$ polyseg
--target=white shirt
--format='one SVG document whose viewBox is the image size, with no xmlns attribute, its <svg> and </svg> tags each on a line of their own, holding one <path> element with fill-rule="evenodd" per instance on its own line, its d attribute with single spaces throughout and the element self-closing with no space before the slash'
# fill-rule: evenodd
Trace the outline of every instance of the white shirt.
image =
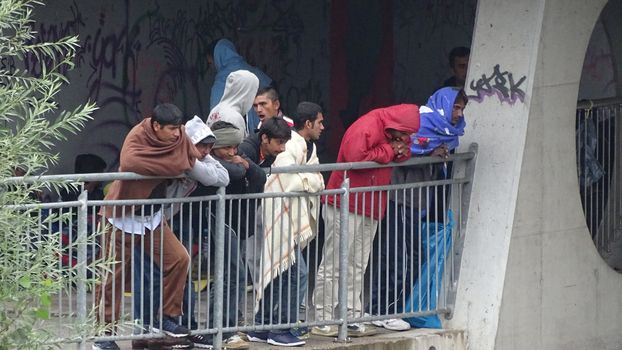
<svg viewBox="0 0 622 350">
<path fill-rule="evenodd" d="M 120 218 L 107 218 L 109 223 L 115 228 L 124 232 L 133 234 L 144 235 L 145 233 L 145 229 L 152 231 L 159 226 L 162 222 L 162 211 L 160 210 L 150 216 L 140 216 L 132 215 Z"/>
</svg>

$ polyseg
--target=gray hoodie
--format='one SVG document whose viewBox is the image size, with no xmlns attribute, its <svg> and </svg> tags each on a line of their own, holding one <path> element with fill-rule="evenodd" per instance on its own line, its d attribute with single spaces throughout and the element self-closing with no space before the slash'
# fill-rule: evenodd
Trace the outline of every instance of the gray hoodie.
<svg viewBox="0 0 622 350">
<path fill-rule="evenodd" d="M 244 116 L 246 115 L 247 111 L 251 108 L 259 86 L 259 79 L 252 73 L 245 70 L 231 72 L 227 78 L 223 95 L 220 101 L 210 112 L 206 122 L 210 128 L 212 124 L 220 120 L 228 122 L 236 126 L 242 134 L 243 139 L 248 133 Z"/>
</svg>

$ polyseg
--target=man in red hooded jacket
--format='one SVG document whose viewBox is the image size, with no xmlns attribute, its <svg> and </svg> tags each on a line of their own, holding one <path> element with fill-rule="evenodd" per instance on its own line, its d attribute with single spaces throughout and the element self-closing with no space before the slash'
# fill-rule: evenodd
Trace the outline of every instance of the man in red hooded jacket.
<svg viewBox="0 0 622 350">
<path fill-rule="evenodd" d="M 342 140 L 338 155 L 337 162 L 350 162 L 373 161 L 381 164 L 404 161 L 410 158 L 410 135 L 419 129 L 419 107 L 410 103 L 373 110 L 361 117 L 348 128 Z M 347 305 L 349 316 L 353 316 L 362 311 L 361 294 L 363 287 L 363 279 L 369 258 L 372 244 L 379 221 L 384 217 L 386 209 L 386 192 L 351 192 L 348 205 L 349 209 L 348 224 L 348 296 Z M 323 214 L 325 225 L 325 239 L 322 259 L 316 277 L 316 283 L 313 297 L 316 319 L 321 320 L 334 319 L 333 314 L 338 301 L 337 296 L 339 273 L 339 239 L 340 225 L 339 208 L 342 204 L 339 197 L 329 195 L 324 203 Z M 340 188 L 345 178 L 349 178 L 351 188 L 360 187 L 390 185 L 392 168 L 376 168 L 372 169 L 346 171 L 333 171 L 326 189 Z M 312 333 L 319 335 L 337 336 L 337 326 L 314 327 Z M 366 335 L 365 324 L 351 324 L 348 332 L 352 336 Z"/>
</svg>

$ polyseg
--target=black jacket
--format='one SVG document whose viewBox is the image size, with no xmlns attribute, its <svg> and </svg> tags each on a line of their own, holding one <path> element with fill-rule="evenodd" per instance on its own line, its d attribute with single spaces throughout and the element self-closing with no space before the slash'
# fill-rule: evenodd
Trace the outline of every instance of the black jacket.
<svg viewBox="0 0 622 350">
<path fill-rule="evenodd" d="M 254 132 L 256 133 L 251 134 L 239 145 L 238 150 L 239 153 L 245 155 L 256 164 L 263 168 L 269 168 L 273 163 L 276 157 L 274 156 L 267 156 L 260 164 L 260 142 L 258 132 Z"/>
</svg>

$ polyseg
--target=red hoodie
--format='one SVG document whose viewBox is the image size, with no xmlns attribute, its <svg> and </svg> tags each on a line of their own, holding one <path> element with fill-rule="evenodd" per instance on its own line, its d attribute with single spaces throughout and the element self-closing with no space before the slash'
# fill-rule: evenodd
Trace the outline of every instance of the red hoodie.
<svg viewBox="0 0 622 350">
<path fill-rule="evenodd" d="M 392 129 L 410 134 L 417 132 L 419 128 L 419 109 L 417 105 L 411 104 L 402 104 L 383 108 L 375 109 L 362 116 L 348 128 L 342 140 L 337 159 L 337 163 L 371 161 L 383 164 L 404 161 L 410 158 L 410 147 L 405 155 L 399 158 L 396 157 L 390 143 L 391 139 L 388 129 Z M 386 191 L 378 192 L 350 193 L 349 211 L 379 220 L 384 217 L 386 209 Z M 351 187 L 381 186 L 390 184 L 392 168 L 353 170 L 347 172 Z M 345 171 L 333 171 L 327 185 L 327 189 L 340 188 L 343 181 Z M 340 207 L 340 197 L 328 196 L 327 203 Z"/>
</svg>

